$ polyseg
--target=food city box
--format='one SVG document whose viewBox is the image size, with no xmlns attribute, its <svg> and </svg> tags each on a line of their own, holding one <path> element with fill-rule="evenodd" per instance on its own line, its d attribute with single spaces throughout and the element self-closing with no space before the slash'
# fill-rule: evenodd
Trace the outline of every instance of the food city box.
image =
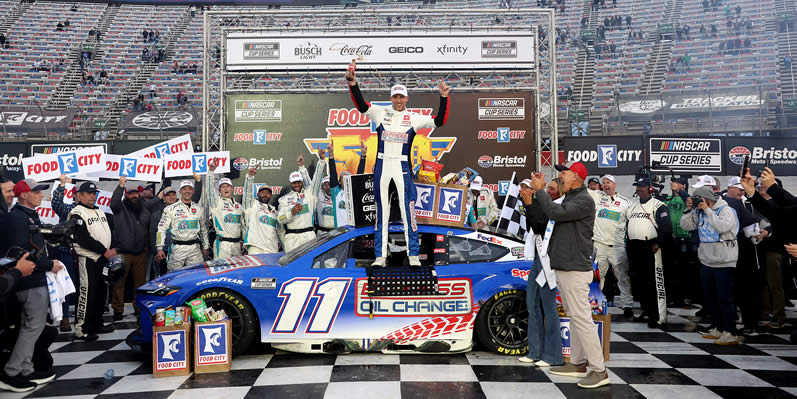
<svg viewBox="0 0 797 399">
<path fill-rule="evenodd" d="M 231 321 L 229 320 L 206 322 L 194 322 L 194 372 L 199 374 L 203 373 L 226 372 L 231 369 L 232 348 L 231 339 Z"/>
<path fill-rule="evenodd" d="M 434 206 L 432 219 L 427 223 L 444 226 L 461 227 L 465 225 L 466 219 L 467 203 L 467 186 L 459 185 L 451 185 L 436 183 L 435 187 Z M 427 206 L 420 194 L 416 205 L 416 214 L 418 206 Z"/>
<path fill-rule="evenodd" d="M 609 360 L 610 352 L 611 317 L 610 315 L 593 315 L 592 316 L 594 324 L 597 326 L 597 333 L 602 346 L 604 358 L 605 362 Z M 565 362 L 569 361 L 571 345 L 570 317 L 564 316 L 560 318 L 560 329 L 562 341 L 562 352 Z"/>
<path fill-rule="evenodd" d="M 190 352 L 190 341 L 191 325 L 188 323 L 177 326 L 153 327 L 153 377 L 163 377 L 184 375 L 188 375 L 191 371 Z"/>
</svg>

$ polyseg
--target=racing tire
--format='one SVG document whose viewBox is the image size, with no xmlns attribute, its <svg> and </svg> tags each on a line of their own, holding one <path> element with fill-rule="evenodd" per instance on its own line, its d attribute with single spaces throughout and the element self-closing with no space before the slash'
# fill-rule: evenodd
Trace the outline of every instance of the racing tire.
<svg viewBox="0 0 797 399">
<path fill-rule="evenodd" d="M 515 356 L 526 354 L 528 350 L 528 314 L 526 302 L 526 296 L 524 291 L 512 289 L 503 291 L 494 295 L 482 305 L 477 317 L 475 330 L 477 339 L 487 350 L 501 354 Z"/>
<path fill-rule="evenodd" d="M 208 307 L 212 307 L 216 310 L 224 310 L 231 322 L 231 328 L 232 354 L 235 356 L 245 353 L 252 343 L 255 338 L 259 336 L 259 324 L 256 313 L 252 306 L 240 293 L 227 289 L 220 288 L 204 290 L 191 298 L 202 298 Z"/>
</svg>

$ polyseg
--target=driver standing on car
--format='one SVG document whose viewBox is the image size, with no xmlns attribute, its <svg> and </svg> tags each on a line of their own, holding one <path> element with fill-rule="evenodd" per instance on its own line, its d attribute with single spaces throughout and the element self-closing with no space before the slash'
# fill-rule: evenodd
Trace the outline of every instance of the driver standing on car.
<svg viewBox="0 0 797 399">
<path fill-rule="evenodd" d="M 183 180 L 180 185 L 180 200 L 175 203 L 164 208 L 158 227 L 156 242 L 157 253 L 155 257 L 156 262 L 166 258 L 164 248 L 167 232 L 171 234 L 172 241 L 167 262 L 167 268 L 170 272 L 192 264 L 201 263 L 207 254 L 208 238 L 202 208 L 191 200 L 194 192 L 194 183 L 189 180 Z"/>
<path fill-rule="evenodd" d="M 265 185 L 259 186 L 256 199 L 254 195 L 254 177 L 258 169 L 252 168 L 246 174 L 243 199 L 244 219 L 244 244 L 249 255 L 260 254 L 270 254 L 279 252 L 278 223 L 278 214 L 276 208 L 269 204 L 272 197 L 272 189 Z"/>
<path fill-rule="evenodd" d="M 283 243 L 285 252 L 289 252 L 306 242 L 312 240 L 316 237 L 313 226 L 314 213 L 316 202 L 313 196 L 306 187 L 310 187 L 310 182 L 308 174 L 295 171 L 290 174 L 289 180 L 292 191 L 279 199 L 278 222 L 285 226 L 285 234 Z M 300 169 L 303 169 L 303 162 L 301 162 Z"/>
<path fill-rule="evenodd" d="M 215 180 L 214 172 L 217 167 L 216 161 L 210 161 L 208 165 L 209 171 L 205 187 L 209 192 L 207 196 L 211 216 L 216 233 L 216 238 L 213 249 L 215 258 L 226 258 L 241 255 L 241 227 L 242 209 L 241 205 L 233 199 L 233 188 L 231 180 L 225 177 L 219 180 L 217 189 L 214 184 Z"/>
</svg>

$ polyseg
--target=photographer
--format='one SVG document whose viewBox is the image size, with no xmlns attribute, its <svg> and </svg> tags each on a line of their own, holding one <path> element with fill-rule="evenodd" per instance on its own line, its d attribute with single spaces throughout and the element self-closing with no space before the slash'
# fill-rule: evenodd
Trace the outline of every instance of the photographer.
<svg viewBox="0 0 797 399">
<path fill-rule="evenodd" d="M 7 270 L 0 275 L 0 301 L 8 294 L 11 293 L 13 289 L 19 280 L 30 275 L 33 271 L 35 267 L 35 263 L 27 259 L 29 254 L 25 253 L 21 258 L 17 260 L 14 267 Z M 2 195 L 2 199 L 0 199 L 0 224 L 5 225 L 9 213 L 8 209 L 12 204 L 14 196 L 13 188 L 14 183 L 8 180 L 3 177 L 0 181 L 0 188 Z M 9 248 L 8 247 L 5 239 L 0 240 L 0 256 L 5 256 Z"/>
<path fill-rule="evenodd" d="M 32 360 L 35 344 L 45 327 L 49 306 L 49 297 L 45 272 L 49 271 L 56 272 L 63 267 L 60 263 L 49 258 L 43 235 L 35 228 L 42 225 L 35 208 L 40 206 L 44 194 L 40 191 L 48 188 L 47 184 L 39 184 L 30 179 L 24 179 L 14 185 L 13 191 L 19 202 L 12 210 L 6 219 L 5 228 L 13 234 L 7 234 L 7 247 L 16 246 L 28 251 L 35 260 L 36 266 L 32 274 L 23 278 L 17 285 L 16 297 L 22 307 L 22 314 L 19 334 L 10 357 L 0 378 L 0 388 L 18 392 L 24 392 L 34 389 L 37 383 L 45 383 L 51 381 L 55 375 L 51 370 L 35 372 Z"/>
<path fill-rule="evenodd" d="M 700 298 L 696 297 L 700 290 L 699 283 L 699 265 L 696 254 L 697 249 L 692 240 L 692 234 L 680 227 L 680 221 L 686 209 L 686 205 L 689 195 L 686 189 L 688 185 L 688 178 L 683 176 L 677 177 L 672 175 L 670 185 L 672 193 L 668 196 L 662 195 L 661 201 L 669 208 L 673 231 L 671 244 L 662 248 L 664 251 L 663 255 L 668 262 L 670 269 L 665 276 L 665 285 L 668 296 L 676 307 L 685 306 L 687 299 L 694 301 Z"/>
<path fill-rule="evenodd" d="M 78 256 L 78 264 L 80 283 L 75 330 L 75 336 L 80 340 L 92 341 L 98 338 L 97 333 L 108 333 L 114 331 L 114 327 L 110 325 L 103 326 L 102 315 L 106 301 L 107 288 L 102 275 L 102 267 L 112 257 L 116 255 L 115 249 L 109 248 L 111 244 L 111 231 L 106 217 L 102 210 L 98 209 L 95 205 L 98 190 L 93 182 L 83 182 L 76 193 L 78 203 L 69 214 L 69 220 L 76 220 L 75 241 L 74 249 Z"/>
</svg>

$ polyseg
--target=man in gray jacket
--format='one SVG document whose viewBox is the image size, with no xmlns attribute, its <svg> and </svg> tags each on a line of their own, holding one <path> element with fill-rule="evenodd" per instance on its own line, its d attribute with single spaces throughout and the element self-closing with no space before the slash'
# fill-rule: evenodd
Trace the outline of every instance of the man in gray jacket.
<svg viewBox="0 0 797 399">
<path fill-rule="evenodd" d="M 739 229 L 739 223 L 735 212 L 722 197 L 717 196 L 710 187 L 705 186 L 696 189 L 687 201 L 687 209 L 680 221 L 681 227 L 687 231 L 697 230 L 700 242 L 698 250 L 698 257 L 701 263 L 701 281 L 703 286 L 704 304 L 708 308 L 714 328 L 702 336 L 713 340 L 716 345 L 735 345 L 740 343 L 741 339 L 736 329 L 736 307 L 734 300 L 735 269 L 738 256 L 737 234 Z"/>
<path fill-rule="evenodd" d="M 553 374 L 583 378 L 579 381 L 578 386 L 584 388 L 595 388 L 609 384 L 609 378 L 605 367 L 602 347 L 597 334 L 597 326 L 593 323 L 589 294 L 589 285 L 593 280 L 592 259 L 593 245 L 592 241 L 595 216 L 595 203 L 584 185 L 584 181 L 588 174 L 585 166 L 579 162 L 572 162 L 565 165 L 557 165 L 556 169 L 560 171 L 559 177 L 563 182 L 562 193 L 565 197 L 561 203 L 552 201 L 545 191 L 545 179 L 541 173 L 533 173 L 531 183 L 534 190 L 533 212 L 542 212 L 546 217 L 554 222 L 553 230 L 548 248 L 551 269 L 555 271 L 556 279 L 565 311 L 570 318 L 571 346 L 570 362 L 563 366 L 550 368 Z"/>
</svg>

